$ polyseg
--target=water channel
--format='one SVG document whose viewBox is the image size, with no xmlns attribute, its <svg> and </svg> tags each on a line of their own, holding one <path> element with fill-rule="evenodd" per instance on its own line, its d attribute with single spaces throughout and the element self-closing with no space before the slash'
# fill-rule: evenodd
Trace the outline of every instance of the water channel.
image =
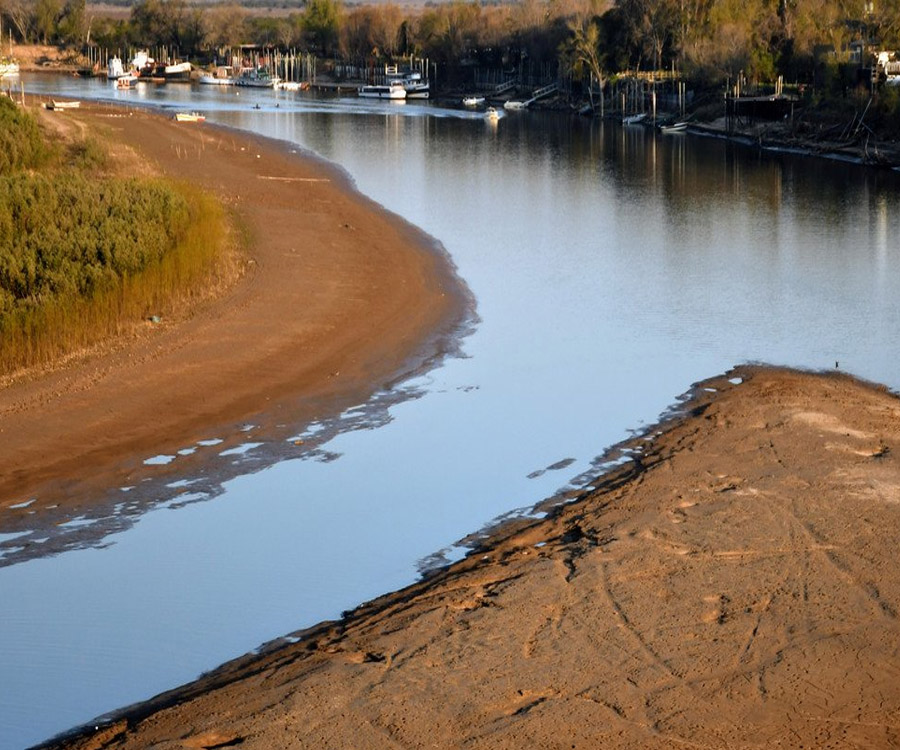
<svg viewBox="0 0 900 750">
<path fill-rule="evenodd" d="M 38 555 L 0 568 L 0 748 L 25 747 L 102 713 L 173 687 L 220 663 L 415 579 L 423 561 L 455 559 L 465 552 L 455 542 L 509 511 L 529 508 L 588 470 L 604 449 L 652 423 L 694 382 L 747 361 L 844 370 L 900 389 L 900 175 L 788 154 L 762 153 L 720 141 L 547 113 L 510 113 L 492 127 L 480 115 L 428 105 L 375 103 L 348 98 L 169 85 L 118 93 L 105 82 L 22 75 L 26 90 L 205 113 L 209 121 L 289 141 L 345 168 L 362 192 L 431 234 L 446 248 L 477 301 L 478 322 L 461 343 L 463 353 L 399 387 L 408 398 L 391 401 L 376 424 L 351 419 L 312 457 L 240 464 L 216 489 L 141 509 L 128 525 L 60 554 Z M 240 456 L 258 453 L 268 438 L 248 424 Z M 216 441 L 234 437 L 211 433 L 203 446 L 186 446 L 216 455 Z M 0 554 L 13 560 L 16 539 L 0 533 Z M 296 434 L 313 435 L 322 425 L 296 425 Z"/>
</svg>

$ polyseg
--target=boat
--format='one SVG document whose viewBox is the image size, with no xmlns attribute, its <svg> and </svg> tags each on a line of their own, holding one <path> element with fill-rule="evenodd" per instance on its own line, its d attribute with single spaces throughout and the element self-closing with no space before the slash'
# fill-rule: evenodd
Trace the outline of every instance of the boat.
<svg viewBox="0 0 900 750">
<path fill-rule="evenodd" d="M 511 110 L 524 110 L 527 106 L 526 102 L 511 100 L 504 103 L 504 109 Z"/>
<path fill-rule="evenodd" d="M 478 106 L 485 103 L 485 97 L 481 97 L 472 95 L 474 96 L 467 96 L 462 99 L 462 105 L 469 107 L 473 107 Z"/>
<path fill-rule="evenodd" d="M 686 131 L 688 123 L 683 121 L 681 122 L 676 122 L 668 125 L 664 125 L 660 127 L 661 133 L 671 134 L 682 133 Z"/>
<path fill-rule="evenodd" d="M 174 119 L 178 122 L 205 122 L 205 116 L 197 112 L 186 113 L 180 112 L 175 114 Z"/>
<path fill-rule="evenodd" d="M 80 101 L 75 100 L 67 101 L 52 100 L 49 104 L 45 105 L 47 109 L 54 110 L 62 110 L 80 108 Z"/>
<path fill-rule="evenodd" d="M 492 107 L 488 107 L 485 112 L 484 115 L 485 118 L 490 121 L 499 121 L 500 114 L 496 108 Z"/>
<path fill-rule="evenodd" d="M 116 88 L 121 89 L 132 89 L 139 79 L 134 73 L 129 73 L 116 78 Z"/>
<path fill-rule="evenodd" d="M 115 80 L 124 75 L 125 73 L 122 61 L 118 56 L 109 57 L 108 63 L 107 78 L 111 80 Z"/>
<path fill-rule="evenodd" d="M 16 62 L 8 61 L 4 62 L 0 60 L 0 78 L 4 77 L 17 75 L 19 72 L 19 66 Z"/>
<path fill-rule="evenodd" d="M 198 83 L 212 85 L 233 85 L 235 83 L 232 66 L 217 66 L 212 72 L 201 75 Z"/>
<path fill-rule="evenodd" d="M 385 85 L 367 85 L 360 88 L 357 94 L 361 97 L 374 98 L 383 98 L 397 100 L 406 99 L 407 92 L 403 84 L 399 82 L 395 82 Z"/>
<path fill-rule="evenodd" d="M 130 73 L 139 77 L 145 75 L 149 76 L 155 61 L 149 55 L 149 50 L 139 50 L 135 54 L 130 63 Z"/>
<path fill-rule="evenodd" d="M 190 62 L 175 63 L 166 64 L 163 71 L 166 82 L 190 82 L 190 76 L 192 67 Z"/>
<path fill-rule="evenodd" d="M 411 72 L 395 77 L 391 77 L 387 80 L 389 84 L 398 83 L 403 86 L 406 92 L 406 98 L 430 98 L 430 82 L 422 80 L 421 72 Z"/>
<path fill-rule="evenodd" d="M 639 113 L 622 117 L 622 123 L 626 125 L 637 124 L 642 123 L 647 117 L 646 113 Z"/>
<path fill-rule="evenodd" d="M 282 81 L 277 86 L 278 89 L 288 91 L 304 91 L 310 89 L 310 84 L 306 81 L 302 82 L 290 81 Z"/>
<path fill-rule="evenodd" d="M 245 68 L 240 71 L 240 75 L 234 79 L 234 84 L 238 86 L 265 88 L 274 88 L 282 81 L 279 77 L 271 75 L 265 68 L 260 67 L 258 68 Z"/>
</svg>

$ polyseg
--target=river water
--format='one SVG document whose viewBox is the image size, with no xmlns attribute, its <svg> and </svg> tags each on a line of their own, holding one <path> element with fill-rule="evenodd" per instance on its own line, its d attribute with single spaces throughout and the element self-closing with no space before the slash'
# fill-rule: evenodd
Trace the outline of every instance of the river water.
<svg viewBox="0 0 900 750">
<path fill-rule="evenodd" d="M 692 383 L 747 361 L 844 370 L 900 389 L 900 195 L 898 175 L 842 163 L 750 150 L 719 141 L 532 112 L 510 113 L 493 127 L 476 114 L 421 104 L 378 103 L 287 93 L 173 86 L 118 93 L 105 82 L 23 75 L 26 90 L 206 112 L 209 121 L 289 141 L 345 168 L 363 192 L 442 242 L 477 301 L 478 320 L 457 357 L 399 387 L 408 397 L 391 402 L 376 425 L 344 416 L 348 428 L 326 441 L 315 457 L 241 463 L 217 489 L 145 506 L 121 529 L 59 554 L 32 557 L 0 568 L 0 748 L 24 747 L 119 706 L 149 697 L 272 639 L 326 618 L 415 579 L 421 566 L 465 553 L 455 542 L 510 511 L 526 508 L 566 486 L 611 445 L 654 422 Z M 252 456 L 268 438 L 249 425 L 241 454 Z M 216 441 L 235 437 L 212 434 L 203 446 L 184 446 L 216 455 Z M 0 533 L 0 554 L 14 558 L 15 538 Z M 296 435 L 314 435 L 323 425 L 296 425 Z"/>
</svg>

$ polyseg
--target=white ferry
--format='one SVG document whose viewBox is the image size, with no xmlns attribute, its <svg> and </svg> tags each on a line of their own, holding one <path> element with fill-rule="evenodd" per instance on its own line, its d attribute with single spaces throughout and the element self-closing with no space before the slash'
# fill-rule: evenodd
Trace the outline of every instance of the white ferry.
<svg viewBox="0 0 900 750">
<path fill-rule="evenodd" d="M 399 82 L 391 82 L 393 83 L 382 85 L 365 85 L 359 89 L 358 94 L 360 97 L 373 98 L 380 98 L 396 100 L 404 100 L 407 96 L 407 91 L 403 84 Z"/>
</svg>

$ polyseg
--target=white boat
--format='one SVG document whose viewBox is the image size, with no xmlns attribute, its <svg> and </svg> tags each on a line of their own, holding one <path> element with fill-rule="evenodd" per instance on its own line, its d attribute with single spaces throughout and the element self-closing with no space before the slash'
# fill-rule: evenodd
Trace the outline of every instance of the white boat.
<svg viewBox="0 0 900 750">
<path fill-rule="evenodd" d="M 149 74 L 155 62 L 149 55 L 149 50 L 139 50 L 135 54 L 130 63 L 130 73 L 136 76 L 142 75 L 145 71 Z"/>
<path fill-rule="evenodd" d="M 62 110 L 80 108 L 80 101 L 75 100 L 67 101 L 51 100 L 46 106 L 47 109 L 56 110 Z"/>
<path fill-rule="evenodd" d="M 492 107 L 488 107 L 485 112 L 484 115 L 485 118 L 490 121 L 495 121 L 499 120 L 500 114 L 496 108 Z"/>
<path fill-rule="evenodd" d="M 660 127 L 661 132 L 668 134 L 682 133 L 686 131 L 688 123 L 686 122 L 677 122 L 669 125 L 665 125 Z"/>
<path fill-rule="evenodd" d="M 197 112 L 184 113 L 180 112 L 175 114 L 174 119 L 178 122 L 205 122 L 205 116 Z"/>
<path fill-rule="evenodd" d="M 462 99 L 462 105 L 469 107 L 473 107 L 478 106 L 485 103 L 485 97 L 473 96 L 469 96 Z"/>
<path fill-rule="evenodd" d="M 388 84 L 400 83 L 406 91 L 406 98 L 430 98 L 430 82 L 422 80 L 420 72 L 411 72 L 398 77 L 388 78 Z"/>
<path fill-rule="evenodd" d="M 132 73 L 128 73 L 121 76 L 116 79 L 116 88 L 121 89 L 129 89 L 133 88 L 139 79 L 137 76 Z"/>
<path fill-rule="evenodd" d="M 234 85 L 235 81 L 233 73 L 233 68 L 230 66 L 217 66 L 212 72 L 201 75 L 198 83 L 212 85 Z"/>
<path fill-rule="evenodd" d="M 524 110 L 527 106 L 526 102 L 511 100 L 504 103 L 504 109 L 511 110 Z"/>
<path fill-rule="evenodd" d="M 265 88 L 274 88 L 282 81 L 279 77 L 270 75 L 268 71 L 264 68 L 245 68 L 240 71 L 240 75 L 234 79 L 234 84 L 238 86 Z"/>
<path fill-rule="evenodd" d="M 108 67 L 107 78 L 111 80 L 115 80 L 124 75 L 125 73 L 122 61 L 118 56 L 114 56 L 108 59 Z"/>
<path fill-rule="evenodd" d="M 192 68 L 190 61 L 178 63 L 166 64 L 164 70 L 164 77 L 167 82 L 189 82 Z"/>
<path fill-rule="evenodd" d="M 0 61 L 0 78 L 4 77 L 17 75 L 19 72 L 19 65 L 14 62 L 4 62 Z"/>
<path fill-rule="evenodd" d="M 372 98 L 381 98 L 397 100 L 406 99 L 407 92 L 403 84 L 399 82 L 395 82 L 385 85 L 367 85 L 360 88 L 357 94 L 361 97 Z"/>
<path fill-rule="evenodd" d="M 643 122 L 647 117 L 646 113 L 640 113 L 636 114 L 630 115 L 622 117 L 622 123 L 627 125 L 634 124 L 638 124 Z"/>
<path fill-rule="evenodd" d="M 294 92 L 309 89 L 310 86 L 308 82 L 287 81 L 283 81 L 276 87 L 281 90 Z"/>
</svg>

